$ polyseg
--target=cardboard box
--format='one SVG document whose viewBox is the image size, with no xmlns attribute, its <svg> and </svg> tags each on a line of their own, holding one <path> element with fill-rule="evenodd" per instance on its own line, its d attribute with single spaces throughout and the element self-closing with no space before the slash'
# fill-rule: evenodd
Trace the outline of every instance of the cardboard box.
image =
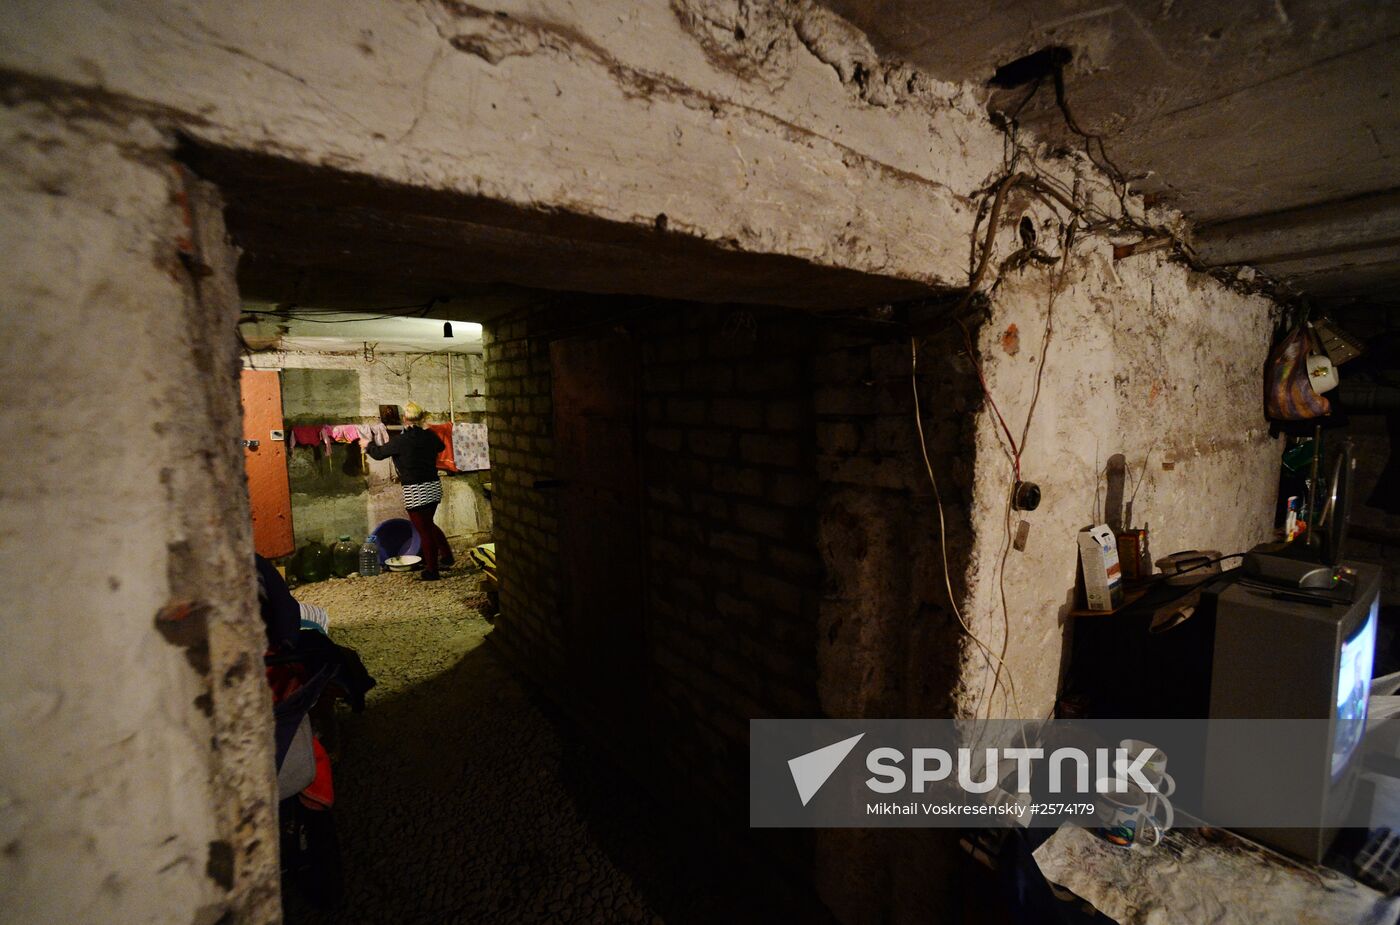
<svg viewBox="0 0 1400 925">
<path fill-rule="evenodd" d="M 1079 543 L 1086 598 L 1086 610 L 1111 611 L 1123 604 L 1122 578 L 1115 533 L 1108 525 L 1099 525 L 1082 530 L 1079 535 Z"/>
</svg>

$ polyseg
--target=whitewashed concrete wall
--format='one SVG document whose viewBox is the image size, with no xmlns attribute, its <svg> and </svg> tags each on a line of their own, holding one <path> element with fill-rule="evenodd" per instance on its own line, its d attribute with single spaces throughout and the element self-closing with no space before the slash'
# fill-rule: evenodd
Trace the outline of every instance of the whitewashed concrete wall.
<svg viewBox="0 0 1400 925">
<path fill-rule="evenodd" d="M 115 5 L 89 0 L 19 0 L 0 10 L 0 66 L 148 103 L 169 113 L 191 137 L 234 148 L 258 150 L 414 186 L 460 192 L 533 208 L 556 209 L 649 228 L 664 213 L 670 229 L 744 251 L 784 254 L 894 277 L 955 283 L 965 278 L 966 243 L 958 232 L 973 220 L 968 195 L 999 168 L 1002 143 L 971 91 L 881 63 L 861 33 L 814 4 L 608 0 L 586 3 L 498 2 L 487 8 L 445 0 L 308 0 L 293 4 L 165 2 Z"/>
<path fill-rule="evenodd" d="M 35 105 L 0 108 L 0 285 L 6 296 L 0 327 L 0 431 L 8 448 L 0 495 L 0 582 L 3 586 L 0 656 L 0 923 L 99 922 L 197 923 L 270 921 L 278 915 L 270 699 L 263 676 L 245 491 L 241 491 L 234 299 L 209 276 L 197 290 L 177 255 L 177 240 L 190 237 L 176 199 L 183 191 L 155 128 L 139 117 L 117 125 Z M 219 226 L 197 230 L 201 261 L 230 272 Z"/>
<path fill-rule="evenodd" d="M 1044 500 L 1036 512 L 1010 512 L 1010 531 L 1023 519 L 1031 525 L 1026 550 L 1006 552 L 1004 582 L 1000 579 L 1012 469 L 1001 430 L 989 407 L 979 415 L 973 515 L 975 534 L 966 616 L 977 634 L 999 652 L 1009 624 L 1008 668 L 1019 691 L 1019 711 L 1003 686 L 988 707 L 990 669 L 980 649 L 967 649 L 962 706 L 1004 716 L 1046 717 L 1053 705 L 1062 666 L 1065 614 L 1075 603 L 1078 529 L 1102 521 L 1106 462 L 1115 452 L 1125 455 L 1130 474 L 1127 496 L 1135 493 L 1133 526 L 1148 524 L 1154 558 L 1182 549 L 1244 550 L 1271 537 L 1282 443 L 1269 437 L 1262 405 L 1262 375 L 1272 328 L 1272 302 L 1238 294 L 1155 253 L 1113 261 L 1111 244 L 1102 238 L 1080 238 L 1062 280 L 1060 267 L 1030 267 L 1004 278 L 977 344 L 990 391 L 1017 441 L 1021 440 L 1031 402 L 1048 312 L 1053 309 L 1053 327 L 1043 377 L 1021 462 L 1023 478 L 1040 484 Z M 1008 352 L 1010 325 L 1016 325 L 1017 353 Z M 1002 250 L 1012 247 L 1008 228 Z"/>
</svg>

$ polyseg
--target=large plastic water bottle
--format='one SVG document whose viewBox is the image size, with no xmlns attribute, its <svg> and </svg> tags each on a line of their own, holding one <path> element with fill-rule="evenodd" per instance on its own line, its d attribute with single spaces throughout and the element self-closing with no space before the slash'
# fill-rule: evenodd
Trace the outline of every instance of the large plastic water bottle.
<svg viewBox="0 0 1400 925">
<path fill-rule="evenodd" d="M 359 560 L 359 572 L 362 577 L 375 576 L 381 573 L 380 552 L 376 536 L 370 534 L 360 549 Z"/>
</svg>

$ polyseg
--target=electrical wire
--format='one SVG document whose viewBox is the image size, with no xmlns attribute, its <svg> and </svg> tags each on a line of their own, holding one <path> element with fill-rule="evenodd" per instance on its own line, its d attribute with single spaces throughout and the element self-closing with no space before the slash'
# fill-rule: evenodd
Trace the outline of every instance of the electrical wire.
<svg viewBox="0 0 1400 925">
<path fill-rule="evenodd" d="M 944 582 L 951 608 L 957 620 L 965 632 L 982 651 L 989 669 L 993 668 L 993 659 L 1004 668 L 1004 662 L 973 630 L 961 612 L 951 582 L 951 575 L 947 553 L 947 534 L 944 508 L 938 483 L 933 469 L 923 426 L 917 375 L 918 351 L 918 337 L 910 337 L 911 348 L 911 385 L 913 393 L 915 422 L 922 456 L 934 495 L 938 516 L 940 545 Z M 1006 673 L 1009 693 L 1018 715 L 1022 712 L 1011 671 L 1007 666 Z M 980 710 L 980 706 L 974 708 L 974 721 Z"/>
<path fill-rule="evenodd" d="M 962 331 L 967 354 L 973 366 L 985 397 L 995 416 L 1005 437 L 1008 446 L 1003 448 L 1012 463 L 1016 479 L 1020 481 L 1020 449 L 990 391 L 980 362 L 977 357 L 970 332 L 965 323 L 959 318 L 957 322 Z"/>
<path fill-rule="evenodd" d="M 285 320 L 310 323 L 341 324 L 385 320 L 408 317 L 424 317 L 437 303 L 446 301 L 438 296 L 426 302 L 400 306 L 387 306 L 372 310 L 373 314 L 344 310 L 332 310 L 320 311 L 312 309 L 297 314 L 297 306 L 293 304 L 273 310 L 243 309 L 241 314 L 248 315 L 277 317 Z M 342 318 L 326 317 L 335 315 L 350 315 L 355 317 Z"/>
<path fill-rule="evenodd" d="M 998 588 L 1003 620 L 1003 632 L 998 662 L 987 697 L 990 711 L 990 703 L 996 691 L 1009 646 L 1010 630 L 1009 604 L 1006 593 L 1005 579 L 1007 562 L 1012 544 L 1012 524 L 1013 501 L 1017 483 L 1021 480 L 1021 458 L 1028 440 L 1040 392 L 1044 370 L 1053 332 L 1054 301 L 1063 287 L 1072 250 L 1077 219 L 1073 219 L 1064 234 L 1061 251 L 1060 268 L 1047 300 L 1045 325 L 1031 399 L 1028 406 L 1020 442 L 1015 451 L 1013 480 L 1007 489 L 1003 520 L 1004 529 L 997 574 Z M 979 378 L 988 401 L 996 408 L 979 370 Z"/>
</svg>

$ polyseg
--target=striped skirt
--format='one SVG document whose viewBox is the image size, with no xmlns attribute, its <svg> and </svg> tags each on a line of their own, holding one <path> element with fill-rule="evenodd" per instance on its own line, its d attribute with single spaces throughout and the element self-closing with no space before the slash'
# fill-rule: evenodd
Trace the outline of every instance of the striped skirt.
<svg viewBox="0 0 1400 925">
<path fill-rule="evenodd" d="M 430 482 L 411 484 L 403 484 L 403 489 L 405 508 L 410 511 L 431 505 L 440 503 L 442 499 L 442 491 L 440 479 L 434 479 Z"/>
</svg>

